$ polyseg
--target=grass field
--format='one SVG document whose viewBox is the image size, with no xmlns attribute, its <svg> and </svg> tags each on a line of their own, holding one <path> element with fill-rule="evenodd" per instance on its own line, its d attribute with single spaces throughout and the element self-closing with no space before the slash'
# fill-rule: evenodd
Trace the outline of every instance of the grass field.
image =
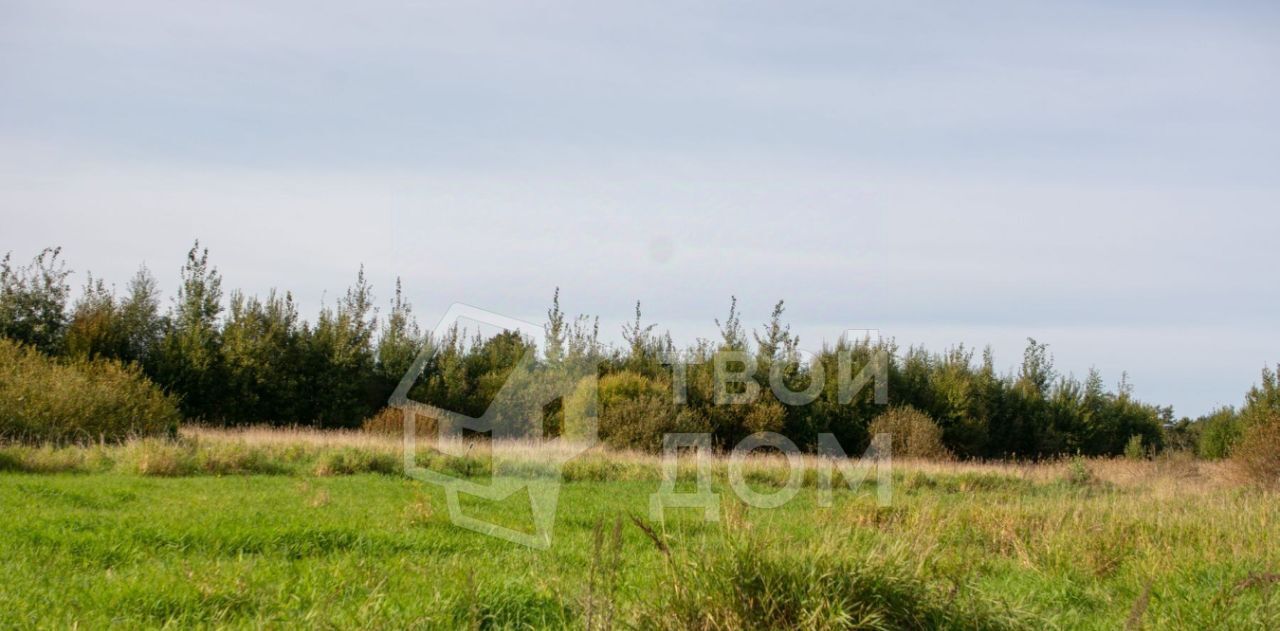
<svg viewBox="0 0 1280 631">
<path fill-rule="evenodd" d="M 1275 628 L 1280 625 L 1280 504 L 1275 496 L 1234 485 L 1224 467 L 1186 460 L 1066 462 L 1023 466 L 896 462 L 892 505 L 878 507 L 872 487 L 836 491 L 834 506 L 821 508 L 811 487 L 780 509 L 755 509 L 739 504 L 716 476 L 725 506 L 719 523 L 704 523 L 696 509 L 669 509 L 666 524 L 648 522 L 648 496 L 658 489 L 656 463 L 638 455 L 587 454 L 562 489 L 552 548 L 535 551 L 452 526 L 440 490 L 396 473 L 393 440 L 271 432 L 240 434 L 205 431 L 174 445 L 155 443 L 65 450 L 0 448 L 0 589 L 0 627 L 95 628 L 111 625 L 170 628 L 308 626 L 323 628 L 760 628 Z M 529 507 L 519 497 L 507 504 L 468 504 L 472 514 L 520 524 Z M 437 460 L 432 464 L 477 473 L 458 462 Z"/>
</svg>

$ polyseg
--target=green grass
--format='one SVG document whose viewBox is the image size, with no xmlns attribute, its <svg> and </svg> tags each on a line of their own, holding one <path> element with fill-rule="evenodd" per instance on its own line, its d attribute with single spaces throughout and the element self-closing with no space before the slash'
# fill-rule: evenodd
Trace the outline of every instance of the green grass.
<svg viewBox="0 0 1280 631">
<path fill-rule="evenodd" d="M 816 506 L 816 474 L 809 470 L 802 495 L 778 510 L 745 509 L 727 492 L 723 459 L 711 466 L 725 502 L 723 522 L 704 525 L 688 510 L 649 534 L 642 518 L 660 475 L 652 457 L 594 452 L 569 462 L 552 550 L 532 551 L 453 527 L 438 489 L 401 477 L 397 441 L 357 435 L 265 430 L 230 432 L 195 429 L 178 441 L 137 440 L 118 445 L 0 448 L 0 562 L 9 580 L 0 589 L 0 626 L 128 625 L 172 628 L 311 624 L 336 627 L 993 628 L 1275 625 L 1276 556 L 1266 544 L 1276 536 L 1276 496 L 1226 485 L 1221 467 L 1177 459 L 1138 462 L 1077 460 L 1031 466 L 900 463 L 893 506 L 877 507 L 871 494 L 840 491 L 832 508 Z M 418 464 L 455 475 L 484 476 L 490 471 L 479 450 L 461 458 L 424 450 Z M 517 529 L 531 523 L 527 504 L 519 496 L 500 506 L 467 502 L 467 512 Z M 745 477 L 753 486 L 776 486 L 788 478 L 775 460 L 751 463 Z M 537 455 L 518 446 L 508 457 Z"/>
<path fill-rule="evenodd" d="M 1275 496 L 1250 490 L 1186 491 L 1177 488 L 946 471 L 899 472 L 892 507 L 876 506 L 873 492 L 837 490 L 833 507 L 819 508 L 812 488 L 777 510 L 745 508 L 721 485 L 725 506 L 720 523 L 703 523 L 695 509 L 669 509 L 666 526 L 648 524 L 646 512 L 656 481 L 612 475 L 630 469 L 578 464 L 580 475 L 562 489 L 551 550 L 528 549 L 454 527 L 439 489 L 391 473 L 338 475 L 364 469 L 383 470 L 386 462 L 353 452 L 320 452 L 285 472 L 259 461 L 272 475 L 145 476 L 116 464 L 99 464 L 89 473 L 0 473 L 0 627 L 93 628 L 111 625 L 164 628 L 305 626 L 344 628 L 605 628 L 745 628 L 758 627 L 859 628 L 1275 628 L 1280 622 L 1280 506 Z M 517 502 L 502 505 L 466 504 L 469 514 L 518 523 L 528 510 Z M 120 452 L 83 457 L 117 463 Z M 654 528 L 652 536 L 632 521 Z"/>
</svg>

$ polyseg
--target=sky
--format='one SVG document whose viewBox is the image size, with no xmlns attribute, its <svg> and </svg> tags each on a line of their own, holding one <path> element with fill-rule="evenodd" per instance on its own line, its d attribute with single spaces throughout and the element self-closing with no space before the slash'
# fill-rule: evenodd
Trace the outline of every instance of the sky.
<svg viewBox="0 0 1280 631">
<path fill-rule="evenodd" d="M 458 302 L 538 323 L 558 286 L 565 310 L 598 315 L 611 340 L 640 299 L 646 318 L 682 341 L 713 336 L 735 295 L 747 325 L 760 326 L 780 298 L 803 348 L 816 349 L 848 329 L 876 329 L 901 344 L 992 346 L 1001 369 L 1016 366 L 1028 336 L 1049 344 L 1059 371 L 1082 377 L 1093 366 L 1112 384 L 1126 371 L 1138 397 L 1192 416 L 1241 400 L 1264 366 L 1280 362 L 1280 285 L 1275 278 L 1280 198 L 1280 5 L 1266 2 L 387 2 L 88 2 L 0 0 L 0 250 L 26 260 L 47 244 L 61 246 L 79 284 L 88 270 L 120 286 L 144 263 L 171 296 L 186 252 L 198 237 L 229 286 L 260 294 L 274 287 L 291 290 L 307 316 L 342 292 L 363 263 L 384 305 L 398 276 L 426 329 Z"/>
</svg>

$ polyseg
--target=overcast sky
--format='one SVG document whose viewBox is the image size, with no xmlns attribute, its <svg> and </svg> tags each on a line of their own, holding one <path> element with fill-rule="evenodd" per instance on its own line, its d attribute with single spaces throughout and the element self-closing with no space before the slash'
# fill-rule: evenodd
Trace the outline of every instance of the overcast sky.
<svg viewBox="0 0 1280 631">
<path fill-rule="evenodd" d="M 1093 365 L 1113 384 L 1127 370 L 1139 396 L 1192 416 L 1240 399 L 1264 365 L 1280 361 L 1280 301 L 1276 248 L 1280 227 L 1280 6 L 1272 2 L 599 2 L 421 3 L 0 1 L 0 250 L 26 260 L 44 245 L 62 245 L 80 283 L 87 269 L 120 285 L 145 261 L 171 295 L 185 251 L 198 236 L 232 288 L 291 288 L 308 316 L 347 285 L 363 262 L 384 300 L 398 274 L 428 329 L 456 301 L 539 322 L 556 285 L 568 310 L 599 314 L 611 338 L 639 298 L 648 317 L 683 340 L 712 335 L 733 293 L 753 326 L 783 297 L 803 347 L 815 348 L 847 328 L 876 328 L 902 343 L 992 345 L 1002 369 L 1016 365 L 1028 335 L 1049 343 L 1060 370 L 1082 376 Z"/>
</svg>

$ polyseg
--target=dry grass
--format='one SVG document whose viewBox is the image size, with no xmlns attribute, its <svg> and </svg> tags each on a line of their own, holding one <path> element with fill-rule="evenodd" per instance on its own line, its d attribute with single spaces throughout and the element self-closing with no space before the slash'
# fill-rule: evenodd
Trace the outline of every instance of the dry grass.
<svg viewBox="0 0 1280 631">
<path fill-rule="evenodd" d="M 1164 493 L 1209 492 L 1239 485 L 1230 465 L 1221 462 L 1199 460 L 1185 454 L 1173 454 L 1144 461 L 1137 461 L 1120 458 L 1062 459 L 1049 461 L 1027 462 L 938 461 L 894 459 L 894 469 L 937 476 L 972 475 L 994 475 L 1018 479 L 1034 483 L 1051 483 L 1069 478 L 1073 462 L 1081 462 L 1098 482 L 1122 488 L 1140 488 Z"/>
<path fill-rule="evenodd" d="M 234 429 L 186 426 L 175 440 L 145 438 L 114 445 L 43 447 L 16 445 L 0 446 L 0 469 L 38 473 L 112 471 L 154 476 L 273 474 L 346 475 L 365 472 L 396 474 L 403 470 L 405 437 L 381 433 L 290 428 L 255 427 Z M 1245 485 L 1232 463 L 1200 460 L 1177 454 L 1140 461 L 1121 459 L 1068 459 L 1034 462 L 990 462 L 894 458 L 892 465 L 896 477 L 906 489 L 941 487 L 953 491 L 1067 483 L 1139 490 L 1156 498 L 1210 493 Z M 414 442 L 417 464 L 467 475 L 480 475 L 492 470 L 492 463 L 542 466 L 564 464 L 563 475 L 569 480 L 657 480 L 662 476 L 662 456 L 639 451 L 549 442 L 505 441 L 466 441 L 438 442 L 419 437 Z M 781 454 L 755 452 L 745 459 L 744 473 L 749 483 L 785 484 L 789 463 Z M 807 454 L 801 458 L 808 482 L 830 462 Z M 707 454 L 713 474 L 723 478 L 728 467 L 728 454 Z M 694 457 L 682 453 L 678 459 L 680 475 L 696 475 Z"/>
<path fill-rule="evenodd" d="M 189 425 L 181 428 L 180 435 L 209 443 L 228 442 L 242 442 L 253 445 L 276 446 L 302 445 L 313 448 L 349 447 L 381 450 L 386 449 L 399 450 L 403 442 L 401 437 L 387 434 L 369 433 L 352 430 L 322 430 L 311 428 L 280 428 L 270 427 L 218 428 Z"/>
<path fill-rule="evenodd" d="M 1211 492 L 1238 486 L 1242 483 L 1229 462 L 1200 460 L 1180 452 L 1140 461 L 1117 458 L 1096 458 L 1079 460 L 1099 483 L 1122 488 L 1137 488 L 1168 495 Z M 587 448 L 553 441 L 541 443 L 522 441 L 485 441 L 440 443 L 418 437 L 416 444 L 418 449 L 457 456 L 484 459 L 495 456 L 505 459 L 543 462 L 603 460 L 616 466 L 652 468 L 656 477 L 662 456 L 636 450 L 617 450 L 598 445 Z M 403 456 L 404 438 L 390 434 L 296 428 L 265 428 L 223 429 L 186 426 L 180 434 L 206 444 L 238 443 L 273 447 L 300 446 L 318 450 L 351 448 Z M 893 469 L 905 475 L 917 474 L 929 477 L 974 477 L 993 476 L 1040 484 L 1056 483 L 1070 478 L 1073 459 L 1031 462 L 937 460 L 894 458 Z M 788 467 L 787 459 L 777 453 L 756 453 L 747 457 L 747 470 L 780 471 Z M 713 469 L 722 469 L 728 465 L 728 454 L 709 454 Z M 801 458 L 807 471 L 826 466 L 818 457 L 807 455 Z M 682 454 L 681 466 L 691 465 L 693 459 Z"/>
</svg>

